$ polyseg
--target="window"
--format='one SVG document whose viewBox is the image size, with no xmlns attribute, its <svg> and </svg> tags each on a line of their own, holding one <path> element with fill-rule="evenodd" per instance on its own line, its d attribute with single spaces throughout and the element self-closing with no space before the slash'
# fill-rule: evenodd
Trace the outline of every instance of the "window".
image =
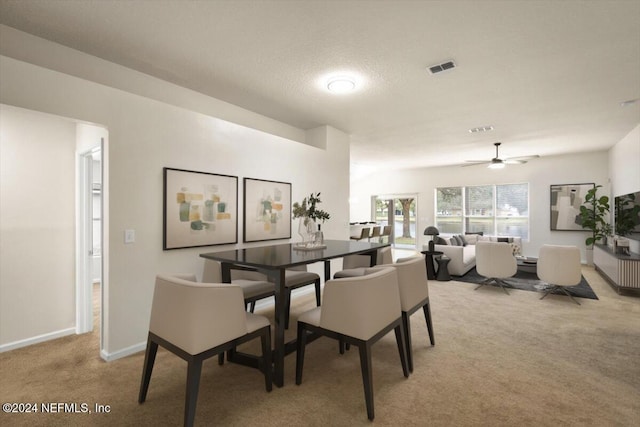
<svg viewBox="0 0 640 427">
<path fill-rule="evenodd" d="M 461 234 L 465 232 L 482 232 L 487 235 L 519 236 L 528 241 L 529 229 L 529 209 L 528 184 L 519 184 L 491 185 L 460 187 L 445 187 L 436 189 L 436 226 L 441 233 Z"/>
</svg>

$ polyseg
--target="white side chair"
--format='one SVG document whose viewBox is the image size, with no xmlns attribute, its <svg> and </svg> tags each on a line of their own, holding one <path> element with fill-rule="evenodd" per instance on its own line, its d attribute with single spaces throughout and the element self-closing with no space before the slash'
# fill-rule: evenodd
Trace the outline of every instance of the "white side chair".
<svg viewBox="0 0 640 427">
<path fill-rule="evenodd" d="M 555 290 L 560 290 L 571 298 L 576 304 L 581 305 L 571 294 L 566 288 L 578 285 L 581 281 L 582 277 L 581 269 L 580 252 L 579 248 L 573 246 L 543 245 L 540 250 L 537 266 L 537 274 L 540 279 L 551 285 L 540 299 L 542 299 Z"/>
<path fill-rule="evenodd" d="M 269 281 L 268 277 L 264 274 L 248 269 L 238 267 L 231 270 L 231 282 L 242 287 L 245 295 L 245 302 L 250 305 L 249 311 L 253 312 L 255 307 L 255 301 L 275 295 L 275 284 Z M 291 296 L 292 290 L 309 285 L 314 285 L 317 307 L 321 302 L 321 280 L 318 274 L 307 271 L 307 265 L 301 265 L 285 270 L 285 289 L 286 307 L 285 328 L 289 327 Z M 205 260 L 203 276 L 203 281 L 221 282 L 221 266 L 219 262 L 214 260 Z"/>
<path fill-rule="evenodd" d="M 190 426 L 194 424 L 202 361 L 256 338 L 261 338 L 262 354 L 259 363 L 265 378 L 265 387 L 268 392 L 272 389 L 271 344 L 270 323 L 266 317 L 245 312 L 243 291 L 239 286 L 231 284 L 207 283 L 196 283 L 194 274 L 188 280 L 178 277 L 158 275 L 155 284 L 148 337 L 138 401 L 141 405 L 146 399 L 157 350 L 159 345 L 188 362 L 184 418 L 184 426 Z"/>
<path fill-rule="evenodd" d="M 398 259 L 396 263 L 390 265 L 396 269 L 398 276 L 402 314 L 403 325 L 405 332 L 407 357 L 408 361 L 409 371 L 413 373 L 413 356 L 410 323 L 410 316 L 418 310 L 423 309 L 431 346 L 435 344 L 432 319 L 430 309 L 427 274 L 424 256 L 415 256 L 411 257 Z M 386 265 L 382 265 L 376 268 L 388 267 Z"/>
<path fill-rule="evenodd" d="M 273 296 L 275 292 L 274 284 L 268 281 L 265 275 L 259 273 L 251 270 L 237 268 L 231 270 L 231 283 L 240 286 L 243 291 L 244 298 L 248 311 L 254 312 L 256 301 Z M 202 281 L 206 283 L 222 283 L 221 265 L 218 261 L 206 259 L 204 265 Z"/>
<path fill-rule="evenodd" d="M 327 336 L 358 347 L 359 351 L 367 414 L 370 420 L 374 420 L 374 408 L 371 357 L 371 346 L 392 330 L 394 330 L 404 376 L 408 377 L 409 373 L 405 350 L 406 346 L 401 316 L 400 294 L 397 279 L 397 271 L 393 268 L 385 268 L 363 276 L 331 280 L 325 283 L 322 305 L 303 314 L 298 319 L 296 373 L 296 384 L 301 385 L 306 343 L 308 333 Z"/>
<path fill-rule="evenodd" d="M 364 275 L 367 268 L 371 267 L 371 257 L 367 255 L 348 255 L 343 258 L 343 269 L 334 274 L 334 279 L 349 277 L 356 277 Z M 387 246 L 377 250 L 376 261 L 375 265 L 389 264 L 393 263 L 391 247 Z"/>
<path fill-rule="evenodd" d="M 505 286 L 510 287 L 509 283 L 504 280 L 515 275 L 517 271 L 517 261 L 513 254 L 512 248 L 508 243 L 500 242 L 478 242 L 476 245 L 476 269 L 478 273 L 487 278 L 479 286 L 475 288 L 476 290 L 485 285 L 491 284 L 493 282 L 498 285 L 508 294 Z"/>
</svg>

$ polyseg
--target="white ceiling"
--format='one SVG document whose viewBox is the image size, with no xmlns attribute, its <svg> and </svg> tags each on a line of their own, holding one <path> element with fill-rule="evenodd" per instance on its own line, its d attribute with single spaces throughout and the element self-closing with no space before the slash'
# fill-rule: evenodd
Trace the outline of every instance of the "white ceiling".
<svg viewBox="0 0 640 427">
<path fill-rule="evenodd" d="M 463 163 L 465 159 L 491 159 L 495 141 L 502 141 L 500 156 L 552 155 L 608 149 L 640 123 L 640 102 L 621 108 L 620 102 L 640 98 L 640 1 L 542 1 L 270 1 L 85 0 L 79 1 L 0 0 L 0 23 L 33 34 L 198 91 L 306 130 L 326 123 L 352 135 L 352 164 L 356 173 L 377 168 L 425 167 Z M 321 79 L 335 72 L 354 72 L 359 79 L 359 90 L 345 97 L 327 93 Z M 458 68 L 438 75 L 428 74 L 427 66 L 453 59 Z M 494 131 L 471 135 L 467 129 L 493 124 Z"/>
</svg>

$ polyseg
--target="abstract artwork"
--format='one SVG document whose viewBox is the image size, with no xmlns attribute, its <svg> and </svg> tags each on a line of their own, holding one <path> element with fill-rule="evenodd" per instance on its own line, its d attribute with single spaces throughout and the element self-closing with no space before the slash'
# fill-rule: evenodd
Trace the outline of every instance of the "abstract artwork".
<svg viewBox="0 0 640 427">
<path fill-rule="evenodd" d="M 238 177 L 210 173 L 168 168 L 164 168 L 164 221 L 163 250 L 237 243 Z"/>
<path fill-rule="evenodd" d="M 585 183 L 581 184 L 551 185 L 550 192 L 551 197 L 550 204 L 550 229 L 553 231 L 583 231 L 580 219 L 580 207 L 584 202 L 586 193 L 594 187 L 595 183 Z"/>
<path fill-rule="evenodd" d="M 291 183 L 271 181 L 248 178 L 244 178 L 244 213 L 243 242 L 249 242 L 291 238 Z"/>
</svg>

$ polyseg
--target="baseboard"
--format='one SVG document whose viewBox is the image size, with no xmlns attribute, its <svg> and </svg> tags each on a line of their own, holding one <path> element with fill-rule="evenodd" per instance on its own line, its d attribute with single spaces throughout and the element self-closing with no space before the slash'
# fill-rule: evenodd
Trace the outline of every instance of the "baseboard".
<svg viewBox="0 0 640 427">
<path fill-rule="evenodd" d="M 132 355 L 145 350 L 146 348 L 146 341 L 117 351 L 112 353 L 105 351 L 104 349 L 100 351 L 100 355 L 103 360 L 109 362 L 125 357 Z"/>
<path fill-rule="evenodd" d="M 0 353 L 24 347 L 43 342 L 55 339 L 74 334 L 76 333 L 76 328 L 75 327 L 52 332 L 21 340 L 1 345 L 0 346 Z"/>
</svg>

